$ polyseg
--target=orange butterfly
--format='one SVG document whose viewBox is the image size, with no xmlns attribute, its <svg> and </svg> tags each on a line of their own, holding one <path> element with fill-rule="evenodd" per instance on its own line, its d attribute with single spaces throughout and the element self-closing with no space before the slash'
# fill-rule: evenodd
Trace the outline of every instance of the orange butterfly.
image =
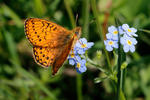
<svg viewBox="0 0 150 100">
<path fill-rule="evenodd" d="M 28 39 L 33 46 L 33 55 L 36 62 L 40 65 L 44 67 L 52 66 L 52 74 L 54 75 L 63 64 L 69 54 L 71 50 L 72 48 L 73 50 L 74 45 L 80 36 L 81 34 L 81 27 L 77 27 L 72 30 L 68 30 L 50 21 L 44 20 L 45 19 L 34 18 L 30 18 L 25 21 L 25 31 L 27 39 Z"/>
</svg>

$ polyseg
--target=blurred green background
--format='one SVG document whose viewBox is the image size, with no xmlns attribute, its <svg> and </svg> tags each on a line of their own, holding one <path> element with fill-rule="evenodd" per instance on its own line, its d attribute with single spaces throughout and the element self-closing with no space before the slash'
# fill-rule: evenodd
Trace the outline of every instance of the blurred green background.
<svg viewBox="0 0 150 100">
<path fill-rule="evenodd" d="M 51 76 L 51 69 L 45 69 L 38 66 L 34 61 L 32 54 L 32 47 L 29 43 L 25 36 L 24 29 L 24 19 L 32 17 L 37 18 L 41 18 L 45 19 L 50 20 L 66 28 L 71 30 L 75 24 L 76 15 L 78 14 L 78 18 L 77 25 L 82 27 L 82 37 L 86 37 L 90 41 L 95 43 L 94 47 L 90 49 L 88 53 L 90 58 L 95 62 L 99 64 L 105 68 L 107 65 L 106 58 L 104 54 L 102 45 L 103 41 L 101 41 L 98 31 L 100 27 L 96 27 L 96 22 L 92 7 L 96 6 L 98 13 L 98 19 L 102 26 L 102 32 L 105 33 L 107 32 L 107 27 L 111 25 L 116 25 L 114 20 L 116 16 L 122 23 L 127 23 L 132 26 L 138 29 L 145 29 L 150 30 L 150 0 L 96 0 L 96 3 L 94 5 L 94 0 L 0 0 L 0 100 L 115 100 L 115 90 L 113 85 L 110 79 L 106 79 L 102 82 L 98 83 L 94 83 L 94 79 L 98 77 L 102 77 L 103 73 L 96 68 L 90 65 L 87 65 L 88 69 L 87 71 L 81 75 L 77 74 L 74 66 L 70 66 L 67 61 L 64 65 L 59 71 L 56 76 Z M 138 43 L 136 47 L 136 52 L 132 54 L 128 52 L 127 59 L 128 64 L 127 68 L 126 77 L 124 93 L 127 100 L 150 100 L 150 33 L 146 32 L 139 31 L 137 32 L 138 36 Z M 96 56 L 97 50 L 102 51 L 102 54 L 100 58 Z M 115 58 L 111 57 L 111 63 L 114 63 L 114 59 Z M 109 53 L 109 56 L 112 56 L 112 53 Z"/>
</svg>

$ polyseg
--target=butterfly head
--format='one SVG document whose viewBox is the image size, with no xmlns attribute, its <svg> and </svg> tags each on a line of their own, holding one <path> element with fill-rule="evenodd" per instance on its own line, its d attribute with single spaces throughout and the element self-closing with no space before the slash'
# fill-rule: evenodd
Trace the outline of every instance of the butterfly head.
<svg viewBox="0 0 150 100">
<path fill-rule="evenodd" d="M 73 29 L 74 35 L 77 36 L 78 40 L 80 38 L 81 34 L 81 27 L 77 27 Z"/>
</svg>

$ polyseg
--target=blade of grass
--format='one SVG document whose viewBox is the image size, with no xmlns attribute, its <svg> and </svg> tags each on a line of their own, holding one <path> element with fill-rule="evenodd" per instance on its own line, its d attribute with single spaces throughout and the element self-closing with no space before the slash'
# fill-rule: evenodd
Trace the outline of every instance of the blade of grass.
<svg viewBox="0 0 150 100">
<path fill-rule="evenodd" d="M 13 63 L 14 69 L 15 67 L 19 75 L 23 76 L 24 77 L 29 77 L 32 81 L 33 79 L 33 81 L 37 86 L 39 88 L 53 100 L 56 100 L 56 97 L 52 94 L 54 93 L 52 93 L 42 84 L 40 80 L 37 79 L 39 78 L 37 78 L 33 75 L 28 72 L 21 67 L 21 63 L 18 56 L 16 49 L 16 45 L 10 33 L 8 32 L 4 29 L 3 30 L 3 36 L 6 42 L 7 48 L 8 46 L 8 51 L 10 55 L 10 58 L 12 65 Z"/>
<path fill-rule="evenodd" d="M 106 57 L 107 62 L 108 64 L 108 68 L 110 72 L 111 73 L 112 73 L 112 69 L 109 57 L 108 53 L 105 48 L 104 46 L 104 42 L 103 42 L 104 40 L 104 36 L 102 34 L 102 25 L 101 27 L 102 23 L 102 22 L 99 21 L 97 8 L 96 7 L 96 0 L 91 0 L 91 4 L 93 13 L 95 18 L 96 18 L 96 25 L 100 38 L 103 43 L 103 46 Z"/>
<path fill-rule="evenodd" d="M 82 8 L 82 13 L 83 25 L 82 29 L 84 34 L 81 35 L 86 38 L 88 41 L 89 37 L 89 33 L 88 35 L 89 29 L 89 6 L 90 8 L 89 0 L 83 0 L 82 3 L 83 7 Z"/>
<path fill-rule="evenodd" d="M 35 11 L 35 13 L 38 14 L 36 15 L 40 17 L 44 15 L 46 11 L 45 4 L 44 6 L 43 0 L 34 0 L 34 7 L 33 7 Z"/>
<path fill-rule="evenodd" d="M 4 14 L 6 16 L 10 17 L 15 23 L 17 27 L 22 27 L 23 25 L 22 21 L 21 20 L 17 14 L 10 8 L 6 5 L 3 4 L 3 6 L 2 4 L 0 9 L 2 9 L 2 14 Z"/>
<path fill-rule="evenodd" d="M 69 18 L 71 22 L 72 27 L 75 28 L 76 24 L 75 22 L 73 13 L 71 8 L 70 5 L 69 5 L 67 0 L 64 0 L 65 7 L 69 16 Z"/>
</svg>

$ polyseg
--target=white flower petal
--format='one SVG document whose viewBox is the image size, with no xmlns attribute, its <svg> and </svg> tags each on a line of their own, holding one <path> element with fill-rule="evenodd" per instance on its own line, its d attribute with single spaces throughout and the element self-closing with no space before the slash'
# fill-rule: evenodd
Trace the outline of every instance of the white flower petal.
<svg viewBox="0 0 150 100">
<path fill-rule="evenodd" d="M 135 46 L 133 45 L 131 46 L 130 47 L 130 51 L 133 53 L 135 50 Z"/>
<path fill-rule="evenodd" d="M 125 30 L 129 29 L 129 25 L 128 24 L 124 24 L 123 23 L 122 28 Z"/>
<path fill-rule="evenodd" d="M 114 49 L 110 46 L 106 46 L 107 51 L 112 51 Z"/>
<path fill-rule="evenodd" d="M 80 39 L 81 43 L 86 44 L 87 44 L 87 40 L 84 38 L 82 38 Z"/>
<path fill-rule="evenodd" d="M 87 45 L 88 48 L 90 48 L 95 44 L 92 42 L 88 42 Z"/>
<path fill-rule="evenodd" d="M 132 33 L 133 36 L 138 37 L 138 35 L 134 33 Z"/>
<path fill-rule="evenodd" d="M 117 30 L 115 26 L 111 26 L 109 27 L 108 28 L 108 32 L 111 33 L 112 33 Z"/>
<path fill-rule="evenodd" d="M 135 33 L 137 32 L 137 29 L 133 28 L 130 28 L 131 31 Z"/>
<path fill-rule="evenodd" d="M 107 39 L 112 39 L 112 33 L 107 33 L 106 36 Z"/>
<path fill-rule="evenodd" d="M 124 45 L 126 41 L 124 37 L 122 37 L 120 38 L 120 42 L 123 46 Z"/>
<path fill-rule="evenodd" d="M 131 40 L 134 46 L 135 45 L 137 44 L 137 40 L 134 38 L 131 39 Z"/>
<path fill-rule="evenodd" d="M 123 46 L 124 52 L 128 52 L 129 50 L 129 46 L 127 45 L 125 45 Z"/>
<path fill-rule="evenodd" d="M 113 47 L 116 48 L 118 48 L 118 43 L 114 43 Z"/>
</svg>

